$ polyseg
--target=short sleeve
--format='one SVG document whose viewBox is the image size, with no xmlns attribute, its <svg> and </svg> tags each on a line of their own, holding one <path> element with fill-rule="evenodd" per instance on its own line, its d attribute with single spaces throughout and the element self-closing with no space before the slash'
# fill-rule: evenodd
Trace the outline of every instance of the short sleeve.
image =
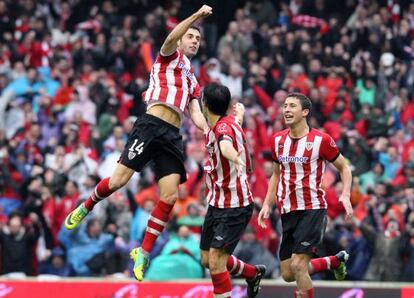
<svg viewBox="0 0 414 298">
<path fill-rule="evenodd" d="M 217 140 L 220 141 L 224 139 L 234 142 L 235 140 L 235 135 L 233 129 L 230 124 L 229 124 L 225 122 L 220 122 L 222 123 L 218 123 L 214 130 L 215 135 Z"/>
<path fill-rule="evenodd" d="M 274 162 L 279 163 L 276 152 L 275 141 L 275 136 L 272 136 L 271 141 L 271 152 L 272 158 Z"/>
<path fill-rule="evenodd" d="M 177 49 L 175 52 L 168 56 L 163 56 L 160 52 L 157 58 L 158 61 L 159 59 L 159 62 L 164 63 L 168 63 L 175 59 L 179 56 L 179 53 Z"/>
<path fill-rule="evenodd" d="M 199 84 L 196 80 L 196 84 L 193 91 L 191 95 L 191 98 L 194 99 L 194 98 L 199 99 L 200 97 L 200 89 L 201 89 Z"/>
<path fill-rule="evenodd" d="M 332 137 L 326 134 L 324 134 L 321 145 L 320 149 L 320 153 L 321 157 L 330 162 L 334 162 L 339 155 L 340 153 L 338 148 L 335 142 Z"/>
</svg>

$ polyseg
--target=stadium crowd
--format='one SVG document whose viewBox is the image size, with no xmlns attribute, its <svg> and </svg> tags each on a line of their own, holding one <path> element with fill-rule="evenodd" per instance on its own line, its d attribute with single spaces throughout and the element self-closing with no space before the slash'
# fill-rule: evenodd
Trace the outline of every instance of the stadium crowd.
<svg viewBox="0 0 414 298">
<path fill-rule="evenodd" d="M 271 215 L 267 230 L 257 226 L 257 214 L 264 198 L 272 168 L 269 138 L 284 127 L 280 106 L 288 92 L 298 91 L 309 96 L 313 102 L 312 127 L 323 129 L 332 136 L 351 165 L 354 176 L 352 202 L 356 211 L 354 221 L 345 221 L 338 199 L 341 189 L 338 174 L 329 167 L 324 178 L 329 218 L 326 233 L 318 255 L 331 255 L 343 249 L 349 251 L 348 280 L 414 281 L 414 4 L 407 0 L 354 0 L 340 1 L 314 0 L 205 1 L 216 13 L 199 25 L 203 36 L 200 53 L 192 60 L 201 86 L 216 81 L 229 87 L 233 98 L 246 106 L 244 125 L 254 157 L 255 169 L 251 179 L 255 210 L 252 220 L 234 254 L 252 264 L 267 264 L 267 278 L 279 278 L 278 245 L 280 241 L 280 218 L 277 208 Z M 141 241 L 148 217 L 159 196 L 150 164 L 141 174 L 136 174 L 125 189 L 114 194 L 94 209 L 94 217 L 73 232 L 62 228 L 63 219 L 74 207 L 88 197 L 97 181 L 111 174 L 136 117 L 146 111 L 141 95 L 146 90 L 149 70 L 167 33 L 174 25 L 199 7 L 199 1 L 187 0 L 156 1 L 0 0 L 0 247 L 1 253 L 0 274 L 22 272 L 27 275 L 50 274 L 65 276 L 130 276 L 128 252 Z M 196 278 L 206 276 L 200 264 L 199 235 L 206 208 L 203 179 L 204 137 L 189 120 L 185 120 L 183 132 L 186 144 L 186 162 L 188 181 L 180 187 L 173 221 L 158 240 L 146 278 L 151 279 Z M 329 274 L 320 279 L 333 279 Z"/>
</svg>

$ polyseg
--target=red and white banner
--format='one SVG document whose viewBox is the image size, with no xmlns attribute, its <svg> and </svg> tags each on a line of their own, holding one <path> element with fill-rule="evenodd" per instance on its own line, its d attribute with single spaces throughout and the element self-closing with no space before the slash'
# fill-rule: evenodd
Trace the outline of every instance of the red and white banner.
<svg viewBox="0 0 414 298">
<path fill-rule="evenodd" d="M 18 281 L 0 280 L 0 298 L 47 298 L 51 297 L 56 298 L 213 298 L 213 288 L 209 280 L 197 282 L 146 282 L 140 283 L 133 281 L 115 282 L 107 280 L 97 281 L 73 279 L 66 279 L 61 281 L 39 281 L 33 280 L 27 281 Z M 414 298 L 414 287 L 398 287 L 398 283 L 387 283 L 392 286 L 389 288 L 382 288 L 375 283 L 367 287 L 362 284 L 354 284 L 351 282 L 343 282 L 327 287 L 315 282 L 315 290 L 318 298 L 331 298 L 335 297 L 346 298 Z M 273 297 L 284 298 L 290 298 L 293 296 L 294 286 L 274 281 L 274 283 L 270 282 L 264 282 L 261 290 L 257 298 Z M 244 281 L 239 281 L 234 285 L 231 298 L 243 298 L 247 297 L 246 289 L 244 285 Z"/>
<path fill-rule="evenodd" d="M 72 280 L 68 279 L 64 281 L 0 281 L 0 298 L 44 298 L 48 297 L 59 298 L 72 298 L 76 297 L 83 298 L 213 298 L 213 287 L 211 283 L 206 280 L 206 282 L 146 282 L 140 283 L 132 281 L 127 282 L 97 281 L 90 281 Z M 246 297 L 246 288 L 235 285 L 233 288 L 232 297 L 241 298 Z"/>
</svg>

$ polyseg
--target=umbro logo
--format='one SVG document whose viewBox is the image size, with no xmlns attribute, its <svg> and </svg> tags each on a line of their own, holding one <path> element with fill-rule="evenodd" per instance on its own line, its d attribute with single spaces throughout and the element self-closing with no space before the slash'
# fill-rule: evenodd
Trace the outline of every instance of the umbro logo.
<svg viewBox="0 0 414 298">
<path fill-rule="evenodd" d="M 300 243 L 302 246 L 308 246 L 311 244 L 308 242 L 304 241 Z"/>
<path fill-rule="evenodd" d="M 216 236 L 215 239 L 219 241 L 222 241 L 224 238 L 221 236 Z"/>
</svg>

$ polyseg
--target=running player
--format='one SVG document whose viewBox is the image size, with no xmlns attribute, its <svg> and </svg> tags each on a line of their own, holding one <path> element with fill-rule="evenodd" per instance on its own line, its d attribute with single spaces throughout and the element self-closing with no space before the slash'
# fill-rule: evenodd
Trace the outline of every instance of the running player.
<svg viewBox="0 0 414 298">
<path fill-rule="evenodd" d="M 325 133 L 309 127 L 307 120 L 312 108 L 312 103 L 305 95 L 298 93 L 292 93 L 287 96 L 283 106 L 283 116 L 288 129 L 278 132 L 271 137 L 272 154 L 274 161 L 273 174 L 270 180 L 266 197 L 258 218 L 259 225 L 265 227 L 264 218 L 268 217 L 277 198 L 278 205 L 281 215 L 283 234 L 280 250 L 281 270 L 283 279 L 288 282 L 296 281 L 298 289 L 295 293 L 295 297 L 314 297 L 314 291 L 310 275 L 324 270 L 333 269 L 338 280 L 344 280 L 346 273 L 345 263 L 349 257 L 346 251 L 341 251 L 337 255 L 311 260 L 312 255 L 323 237 L 326 225 L 327 215 L 327 205 L 321 185 L 326 161 L 332 162 L 339 172 L 343 185 L 343 190 L 339 200 L 344 206 L 347 218 L 352 217 L 353 211 L 350 201 L 350 193 L 352 177 L 351 172 L 344 158 L 340 153 L 333 139 Z"/>
<path fill-rule="evenodd" d="M 135 171 L 139 172 L 150 160 L 155 162 L 155 172 L 160 191 L 160 199 L 151 213 L 141 247 L 133 249 L 130 254 L 134 262 L 133 274 L 138 281 L 142 281 L 145 269 L 149 262 L 149 255 L 157 238 L 161 233 L 166 225 L 170 214 L 178 195 L 178 185 L 186 181 L 186 172 L 184 166 L 183 144 L 179 129 L 184 111 L 188 108 L 192 119 L 196 126 L 202 129 L 207 126 L 198 101 L 199 87 L 190 60 L 197 53 L 200 43 L 200 31 L 193 25 L 196 21 L 212 14 L 212 8 L 204 4 L 198 11 L 178 24 L 167 37 L 153 66 L 151 72 L 149 86 L 144 96 L 148 105 L 146 113 L 137 119 L 121 157 L 112 176 L 101 180 L 96 187 L 94 192 L 86 201 L 68 215 L 65 221 L 66 228 L 71 229 L 75 228 L 93 208 L 95 204 L 107 197 L 127 183 Z"/>
<path fill-rule="evenodd" d="M 245 278 L 248 285 L 248 297 L 255 297 L 259 291 L 259 284 L 266 270 L 264 265 L 253 266 L 238 259 L 232 254 L 252 215 L 252 196 L 248 180 L 251 172 L 251 162 L 248 150 L 246 137 L 239 123 L 243 119 L 244 109 L 240 104 L 236 110 L 237 119 L 231 115 L 226 115 L 231 99 L 230 90 L 226 87 L 214 83 L 207 86 L 203 92 L 203 111 L 210 129 L 206 136 L 206 147 L 210 156 L 205 165 L 207 192 L 206 198 L 209 205 L 202 231 L 200 244 L 201 250 L 201 258 L 203 266 L 209 268 L 214 288 L 214 297 L 231 297 L 231 291 L 232 287 L 229 273 Z"/>
</svg>

